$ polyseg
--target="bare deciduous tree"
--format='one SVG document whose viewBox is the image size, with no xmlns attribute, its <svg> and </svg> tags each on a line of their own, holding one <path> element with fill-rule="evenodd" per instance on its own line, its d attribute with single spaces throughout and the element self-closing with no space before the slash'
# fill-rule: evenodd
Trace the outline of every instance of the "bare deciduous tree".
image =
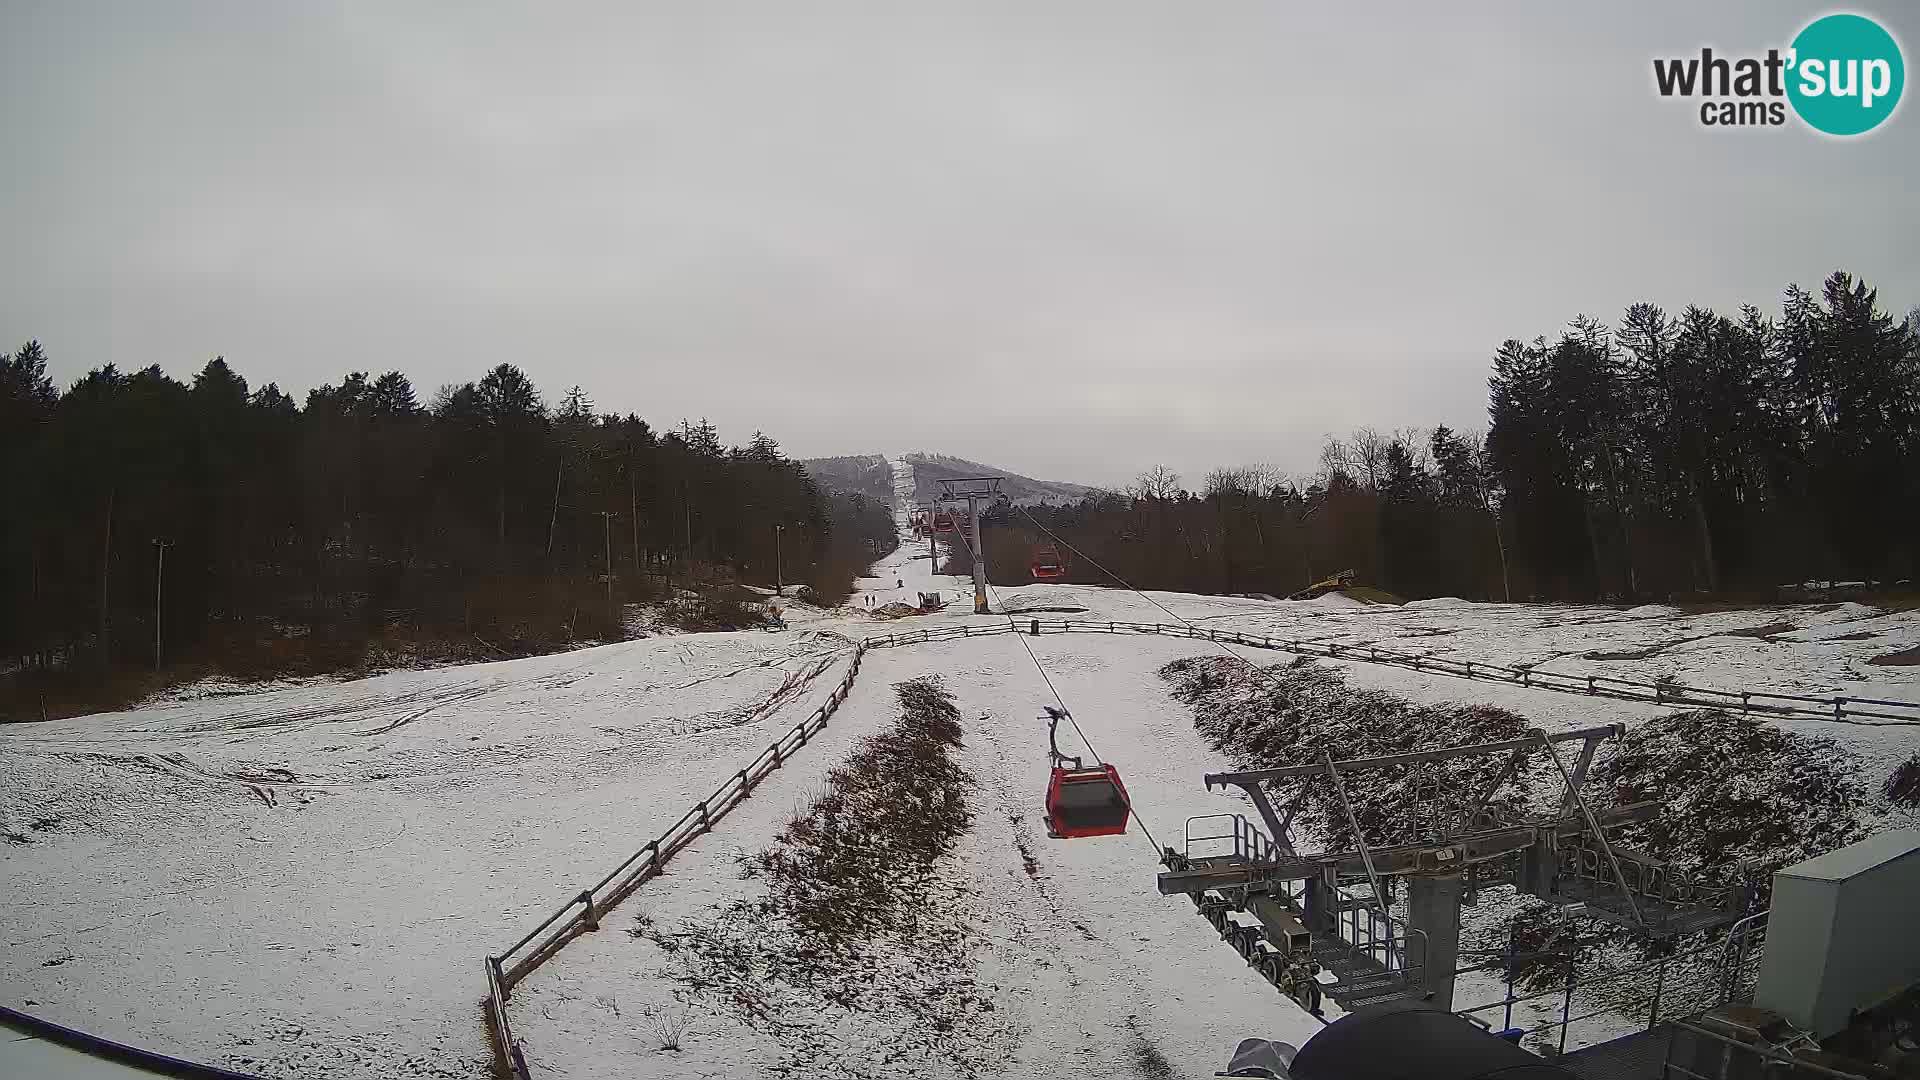
<svg viewBox="0 0 1920 1080">
<path fill-rule="evenodd" d="M 1138 476 L 1133 484 L 1128 487 L 1127 493 L 1137 499 L 1164 501 L 1176 498 L 1182 491 L 1180 474 L 1163 465 L 1157 465 Z"/>
</svg>

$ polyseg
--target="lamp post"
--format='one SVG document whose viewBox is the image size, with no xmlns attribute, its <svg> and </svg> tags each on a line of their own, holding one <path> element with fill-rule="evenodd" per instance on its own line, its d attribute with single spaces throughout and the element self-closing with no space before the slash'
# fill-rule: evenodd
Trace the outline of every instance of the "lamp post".
<svg viewBox="0 0 1920 1080">
<path fill-rule="evenodd" d="M 782 534 L 785 526 L 777 523 L 773 526 L 776 551 L 776 597 L 783 595 L 784 584 L 781 545 Z"/>
<path fill-rule="evenodd" d="M 1311 566 L 1311 541 L 1307 531 L 1307 523 L 1325 504 L 1324 494 L 1321 502 L 1309 504 L 1303 495 L 1301 500 L 1303 509 L 1298 524 L 1306 573 L 1306 581 L 1303 588 L 1311 588 L 1315 582 Z"/>
<path fill-rule="evenodd" d="M 605 536 L 606 580 L 606 589 L 609 617 L 613 626 L 617 628 L 619 620 L 614 598 L 614 570 L 611 557 L 611 521 L 618 515 L 610 511 L 601 511 Z"/>
<path fill-rule="evenodd" d="M 156 571 L 154 643 L 154 671 L 160 672 L 162 661 L 162 592 L 164 577 L 164 552 L 174 542 L 155 537 L 152 541 L 156 550 Z"/>
</svg>

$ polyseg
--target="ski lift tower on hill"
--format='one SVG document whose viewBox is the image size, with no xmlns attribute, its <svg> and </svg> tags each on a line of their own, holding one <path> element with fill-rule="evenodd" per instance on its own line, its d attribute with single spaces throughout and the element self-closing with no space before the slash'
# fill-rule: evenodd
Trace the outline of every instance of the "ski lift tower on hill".
<svg viewBox="0 0 1920 1080">
<path fill-rule="evenodd" d="M 988 614 L 987 570 L 980 516 L 983 505 L 991 503 L 999 496 L 1002 477 L 988 477 L 942 479 L 938 501 L 944 505 L 965 501 L 971 527 L 970 538 L 975 596 L 975 614 Z"/>
</svg>

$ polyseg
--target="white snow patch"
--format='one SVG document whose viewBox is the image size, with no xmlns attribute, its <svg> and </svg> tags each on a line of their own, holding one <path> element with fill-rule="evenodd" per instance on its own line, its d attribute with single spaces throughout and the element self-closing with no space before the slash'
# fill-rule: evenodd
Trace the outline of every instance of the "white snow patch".
<svg viewBox="0 0 1920 1080">
<path fill-rule="evenodd" d="M 1621 613 L 1622 617 L 1632 619 L 1672 618 L 1680 616 L 1682 612 L 1678 609 L 1667 605 L 1655 604 L 1647 604 L 1628 609 Z"/>
<path fill-rule="evenodd" d="M 1319 608 L 1343 609 L 1358 608 L 1366 608 L 1376 606 L 1334 590 L 1302 603 Z"/>
</svg>

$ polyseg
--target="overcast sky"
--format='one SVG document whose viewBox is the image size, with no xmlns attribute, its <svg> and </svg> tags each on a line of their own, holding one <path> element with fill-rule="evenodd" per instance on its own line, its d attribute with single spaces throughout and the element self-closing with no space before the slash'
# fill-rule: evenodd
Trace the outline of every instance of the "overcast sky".
<svg viewBox="0 0 1920 1080">
<path fill-rule="evenodd" d="M 160 365 L 182 379 L 221 353 L 256 386 L 272 379 L 298 396 L 353 369 L 406 371 L 421 394 L 514 361 L 554 400 L 577 382 L 607 411 L 636 412 L 660 426 L 706 415 L 734 442 L 763 427 L 796 456 L 931 449 L 1045 478 L 1116 485 L 1157 462 L 1198 480 L 1212 465 L 1258 461 L 1307 470 L 1324 433 L 1362 425 L 1483 427 L 1488 358 L 1503 338 L 1551 334 L 1583 310 L 1611 322 L 1632 301 L 1775 308 L 1783 286 L 1853 268 L 1898 312 L 1920 301 L 1920 120 L 1911 103 L 1869 138 L 1828 141 L 1802 128 L 1703 129 L 1692 106 L 1653 94 L 1651 57 L 1783 46 L 1823 5 L 1407 5 L 1055 2 L 524 5 L 0 3 L 0 343 L 43 340 L 62 385 L 97 364 Z M 1920 11 L 1889 4 L 1866 9 L 1901 37 L 1912 65 Z"/>
</svg>

